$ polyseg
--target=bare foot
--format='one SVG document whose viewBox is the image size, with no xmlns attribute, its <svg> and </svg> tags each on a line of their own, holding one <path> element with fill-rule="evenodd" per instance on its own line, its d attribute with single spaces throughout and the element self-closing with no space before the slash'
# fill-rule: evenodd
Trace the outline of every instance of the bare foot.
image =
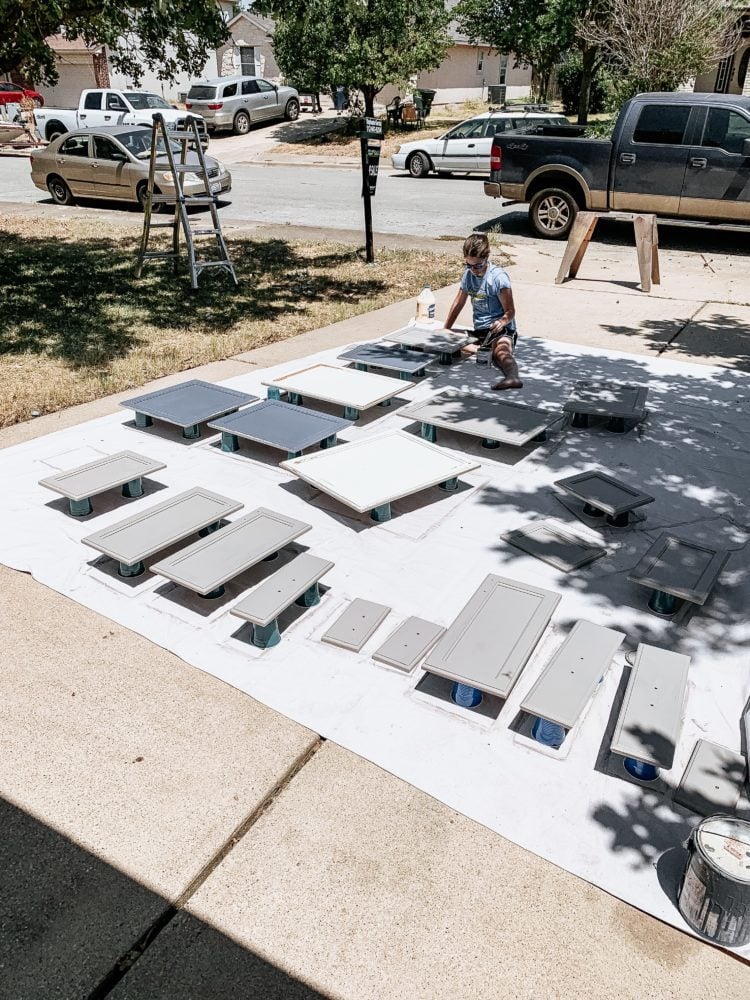
<svg viewBox="0 0 750 1000">
<path fill-rule="evenodd" d="M 523 387 L 523 381 L 519 378 L 505 378 L 491 386 L 492 390 L 500 391 L 512 389 L 519 389 Z"/>
<path fill-rule="evenodd" d="M 478 349 L 478 345 L 474 344 L 469 344 L 461 349 L 462 353 L 469 356 L 476 355 Z"/>
</svg>

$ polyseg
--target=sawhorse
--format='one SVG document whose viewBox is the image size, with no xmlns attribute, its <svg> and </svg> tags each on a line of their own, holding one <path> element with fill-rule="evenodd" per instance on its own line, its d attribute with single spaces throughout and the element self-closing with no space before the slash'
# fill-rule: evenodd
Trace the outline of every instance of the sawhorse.
<svg viewBox="0 0 750 1000">
<path fill-rule="evenodd" d="M 598 219 L 604 217 L 633 222 L 634 228 L 641 287 L 644 292 L 650 292 L 652 284 L 660 284 L 660 275 L 658 253 L 658 234 L 656 216 L 652 214 L 618 213 L 607 213 L 582 211 L 577 214 L 570 234 L 561 265 L 555 280 L 555 284 L 561 284 L 568 278 L 576 277 L 587 248 L 592 238 Z"/>
</svg>

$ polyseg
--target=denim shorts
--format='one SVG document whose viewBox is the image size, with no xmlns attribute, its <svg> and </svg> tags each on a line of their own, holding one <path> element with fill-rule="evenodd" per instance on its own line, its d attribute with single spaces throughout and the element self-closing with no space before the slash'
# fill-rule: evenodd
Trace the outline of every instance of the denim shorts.
<svg viewBox="0 0 750 1000">
<path fill-rule="evenodd" d="M 498 340 L 504 337 L 512 340 L 512 345 L 515 349 L 518 335 L 517 330 L 511 334 L 503 329 L 500 334 L 494 335 L 490 340 L 486 346 L 489 347 L 493 346 Z M 474 336 L 477 338 L 479 345 L 482 345 L 489 332 L 489 328 L 474 329 Z"/>
</svg>

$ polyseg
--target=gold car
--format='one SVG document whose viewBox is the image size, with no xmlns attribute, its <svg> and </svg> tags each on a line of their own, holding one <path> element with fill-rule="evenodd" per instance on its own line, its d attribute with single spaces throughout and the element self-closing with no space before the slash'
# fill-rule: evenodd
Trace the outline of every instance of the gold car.
<svg viewBox="0 0 750 1000">
<path fill-rule="evenodd" d="M 50 143 L 42 152 L 34 153 L 31 159 L 31 178 L 36 187 L 48 191 L 57 204 L 70 205 L 76 197 L 140 203 L 143 208 L 146 199 L 152 130 L 132 125 L 79 130 L 62 135 Z M 158 139 L 155 181 L 155 193 L 174 195 L 175 187 L 163 141 Z M 220 161 L 205 155 L 210 193 L 217 195 L 231 190 L 231 175 Z M 205 195 L 205 184 L 198 174 L 187 171 L 181 175 L 186 196 Z M 196 151 L 187 151 L 186 163 L 200 169 L 199 159 Z M 175 159 L 179 162 L 182 144 L 173 139 L 172 148 Z M 155 205 L 155 211 L 163 205 Z"/>
</svg>

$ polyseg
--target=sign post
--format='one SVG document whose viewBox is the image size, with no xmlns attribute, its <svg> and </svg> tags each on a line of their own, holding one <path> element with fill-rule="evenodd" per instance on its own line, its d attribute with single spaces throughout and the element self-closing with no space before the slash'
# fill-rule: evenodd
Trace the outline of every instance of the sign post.
<svg viewBox="0 0 750 1000">
<path fill-rule="evenodd" d="M 363 181 L 362 194 L 364 206 L 366 249 L 366 259 L 368 263 L 374 262 L 374 254 L 372 224 L 371 199 L 375 194 L 379 167 L 379 163 L 383 134 L 383 126 L 380 120 L 372 118 L 364 118 L 362 125 L 362 129 L 360 133 L 362 172 Z"/>
</svg>

